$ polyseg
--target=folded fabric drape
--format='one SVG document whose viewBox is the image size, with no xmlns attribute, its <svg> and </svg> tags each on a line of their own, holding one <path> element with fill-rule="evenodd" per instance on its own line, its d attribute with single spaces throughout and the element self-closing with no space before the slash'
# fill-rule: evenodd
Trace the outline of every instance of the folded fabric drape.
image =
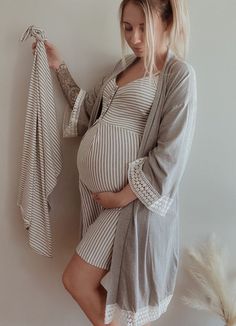
<svg viewBox="0 0 236 326">
<path fill-rule="evenodd" d="M 59 131 L 55 109 L 54 95 L 51 75 L 44 42 L 47 40 L 44 30 L 31 24 L 22 35 L 20 41 L 24 41 L 33 36 L 37 40 L 30 81 L 26 114 L 25 121 L 24 138 L 20 177 L 18 193 L 17 204 L 20 208 L 25 227 L 28 231 L 29 241 L 29 246 L 39 254 L 49 257 L 53 257 L 53 243 L 50 219 L 49 213 L 51 209 L 49 194 L 51 194 L 57 183 L 57 179 L 62 169 L 62 155 Z"/>
</svg>

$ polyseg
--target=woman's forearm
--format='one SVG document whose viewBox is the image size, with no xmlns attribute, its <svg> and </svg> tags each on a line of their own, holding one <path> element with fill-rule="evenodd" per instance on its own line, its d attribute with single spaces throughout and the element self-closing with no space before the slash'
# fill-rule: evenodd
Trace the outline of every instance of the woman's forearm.
<svg viewBox="0 0 236 326">
<path fill-rule="evenodd" d="M 121 205 L 124 206 L 125 206 L 131 202 L 137 199 L 137 196 L 136 195 L 132 190 L 129 184 L 129 183 L 119 192 L 119 196 L 121 201 Z"/>
<path fill-rule="evenodd" d="M 79 93 L 80 89 L 73 79 L 69 71 L 67 66 L 64 61 L 58 66 L 60 67 L 56 68 L 55 67 L 55 71 L 60 84 L 63 92 L 66 98 L 69 103 L 70 107 L 73 108 L 76 98 Z"/>
</svg>

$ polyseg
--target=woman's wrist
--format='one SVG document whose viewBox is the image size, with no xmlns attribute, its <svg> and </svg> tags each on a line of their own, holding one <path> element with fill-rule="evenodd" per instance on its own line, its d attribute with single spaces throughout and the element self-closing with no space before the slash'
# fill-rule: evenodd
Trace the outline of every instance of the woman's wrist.
<svg viewBox="0 0 236 326">
<path fill-rule="evenodd" d="M 57 62 L 51 67 L 54 69 L 57 73 L 57 71 L 60 67 L 61 65 L 65 65 L 65 64 L 64 60 L 62 60 Z"/>
<path fill-rule="evenodd" d="M 129 184 L 129 182 L 122 190 L 118 192 L 118 195 L 121 207 L 125 206 L 131 202 L 137 199 L 137 197 L 135 193 L 132 190 Z"/>
</svg>

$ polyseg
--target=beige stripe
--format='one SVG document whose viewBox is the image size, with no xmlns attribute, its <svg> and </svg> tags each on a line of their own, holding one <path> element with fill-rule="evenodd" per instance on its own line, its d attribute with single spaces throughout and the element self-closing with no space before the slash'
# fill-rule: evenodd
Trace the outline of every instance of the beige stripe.
<svg viewBox="0 0 236 326">
<path fill-rule="evenodd" d="M 42 39 L 37 42 L 30 81 L 28 100 L 25 121 L 24 139 L 21 168 L 21 173 L 18 192 L 17 204 L 20 208 L 25 227 L 28 231 L 30 247 L 38 253 L 49 257 L 53 257 L 53 247 L 49 211 L 51 207 L 49 197 L 55 186 L 62 167 L 62 157 L 58 127 L 53 94 L 53 86 L 44 43 L 45 35 L 42 30 L 31 25 L 22 36 L 21 41 L 25 40 L 31 36 L 36 36 Z"/>
</svg>

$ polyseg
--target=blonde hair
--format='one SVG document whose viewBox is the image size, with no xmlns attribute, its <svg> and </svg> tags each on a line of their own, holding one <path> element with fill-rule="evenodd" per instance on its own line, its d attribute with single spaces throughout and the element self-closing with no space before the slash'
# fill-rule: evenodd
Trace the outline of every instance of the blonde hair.
<svg viewBox="0 0 236 326">
<path fill-rule="evenodd" d="M 184 60 L 187 57 L 189 49 L 189 36 L 190 32 L 189 15 L 187 0 L 123 0 L 120 5 L 119 10 L 120 29 L 121 33 L 122 57 L 123 64 L 125 61 L 126 42 L 124 34 L 123 19 L 123 13 L 126 5 L 131 2 L 141 8 L 145 17 L 145 39 L 144 60 L 145 72 L 151 76 L 158 71 L 156 64 L 156 50 L 159 44 L 156 44 L 155 29 L 154 25 L 156 14 L 159 14 L 163 23 L 166 23 L 168 28 L 167 37 L 168 44 L 167 45 L 175 54 L 179 58 Z"/>
</svg>

